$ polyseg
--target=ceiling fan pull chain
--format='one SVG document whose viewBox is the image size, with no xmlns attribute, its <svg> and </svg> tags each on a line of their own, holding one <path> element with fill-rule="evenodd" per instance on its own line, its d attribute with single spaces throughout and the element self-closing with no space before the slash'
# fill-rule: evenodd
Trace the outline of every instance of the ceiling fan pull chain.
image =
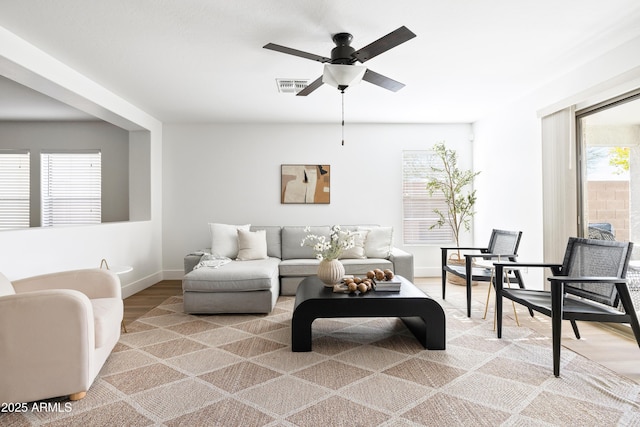
<svg viewBox="0 0 640 427">
<path fill-rule="evenodd" d="M 341 124 L 342 132 L 342 146 L 344 146 L 344 88 L 341 92 L 342 100 L 342 120 Z"/>
</svg>

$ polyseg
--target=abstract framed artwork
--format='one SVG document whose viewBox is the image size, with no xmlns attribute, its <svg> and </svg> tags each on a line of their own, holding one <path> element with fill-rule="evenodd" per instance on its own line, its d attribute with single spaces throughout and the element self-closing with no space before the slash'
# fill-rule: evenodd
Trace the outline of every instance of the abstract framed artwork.
<svg viewBox="0 0 640 427">
<path fill-rule="evenodd" d="M 330 165 L 299 165 L 283 164 L 281 167 L 281 204 L 330 204 Z"/>
</svg>

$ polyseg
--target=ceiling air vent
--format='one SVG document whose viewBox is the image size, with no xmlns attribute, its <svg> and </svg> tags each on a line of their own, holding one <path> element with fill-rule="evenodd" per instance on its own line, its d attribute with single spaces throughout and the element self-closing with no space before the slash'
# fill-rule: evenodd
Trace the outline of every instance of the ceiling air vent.
<svg viewBox="0 0 640 427">
<path fill-rule="evenodd" d="M 291 93 L 296 94 L 307 87 L 309 83 L 309 79 L 294 79 L 276 78 L 279 93 Z"/>
</svg>

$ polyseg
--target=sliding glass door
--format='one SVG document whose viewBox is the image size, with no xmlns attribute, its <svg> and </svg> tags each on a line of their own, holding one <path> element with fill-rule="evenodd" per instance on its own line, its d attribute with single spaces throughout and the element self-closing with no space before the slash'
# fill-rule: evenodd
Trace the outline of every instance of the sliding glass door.
<svg viewBox="0 0 640 427">
<path fill-rule="evenodd" d="M 584 237 L 622 241 L 631 241 L 636 244 L 628 273 L 636 310 L 640 310 L 640 90 L 581 111 L 576 112 L 577 150 L 579 165 L 578 229 Z"/>
</svg>

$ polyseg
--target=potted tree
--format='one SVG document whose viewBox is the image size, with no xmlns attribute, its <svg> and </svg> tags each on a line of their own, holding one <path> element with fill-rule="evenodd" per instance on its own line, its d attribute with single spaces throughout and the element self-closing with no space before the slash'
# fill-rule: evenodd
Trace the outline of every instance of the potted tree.
<svg viewBox="0 0 640 427">
<path fill-rule="evenodd" d="M 457 247 L 460 247 L 460 236 L 462 229 L 469 232 L 472 218 L 475 213 L 474 208 L 476 201 L 476 190 L 470 187 L 474 179 L 480 172 L 474 172 L 470 170 L 461 170 L 457 164 L 457 154 L 455 150 L 447 148 L 444 142 L 440 142 L 434 145 L 433 150 L 442 163 L 442 167 L 431 166 L 432 174 L 427 183 L 427 189 L 430 196 L 439 192 L 443 194 L 447 207 L 447 212 L 437 209 L 433 209 L 438 217 L 437 222 L 430 227 L 430 229 L 450 226 Z M 457 255 L 457 260 L 450 260 L 459 264 L 465 264 L 458 249 L 457 253 L 451 255 Z M 450 277 L 448 280 L 454 283 L 456 278 Z"/>
</svg>

